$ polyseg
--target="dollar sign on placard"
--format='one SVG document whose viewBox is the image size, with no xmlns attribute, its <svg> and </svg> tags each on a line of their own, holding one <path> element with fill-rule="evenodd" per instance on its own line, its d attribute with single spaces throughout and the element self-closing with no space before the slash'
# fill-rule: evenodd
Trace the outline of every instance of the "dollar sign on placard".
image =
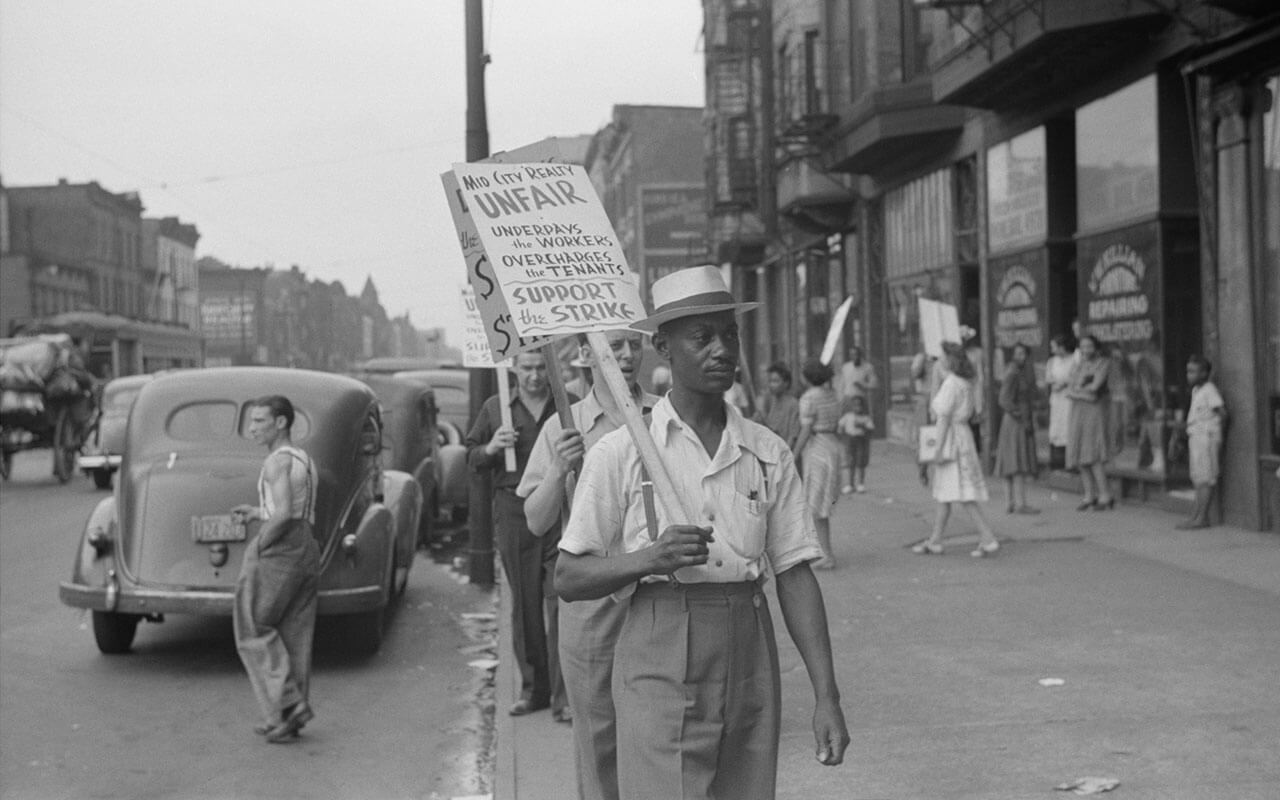
<svg viewBox="0 0 1280 800">
<path fill-rule="evenodd" d="M 511 345 L 511 335 L 501 326 L 502 318 L 494 320 L 493 330 L 506 339 L 506 343 L 500 347 L 496 355 L 504 358 Z"/>
<path fill-rule="evenodd" d="M 481 269 L 481 265 L 489 263 L 486 255 L 482 253 L 475 263 L 475 273 L 477 277 L 489 284 L 488 290 L 480 293 L 480 296 L 484 299 L 488 299 L 492 294 L 495 288 L 494 281 L 485 274 Z"/>
</svg>

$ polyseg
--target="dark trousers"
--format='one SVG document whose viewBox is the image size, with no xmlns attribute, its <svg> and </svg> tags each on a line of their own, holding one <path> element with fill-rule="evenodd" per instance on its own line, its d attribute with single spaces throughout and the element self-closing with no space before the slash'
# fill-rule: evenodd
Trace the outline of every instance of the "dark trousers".
<svg viewBox="0 0 1280 800">
<path fill-rule="evenodd" d="M 524 511 L 524 500 L 508 489 L 496 489 L 494 496 L 494 527 L 496 548 L 501 558 L 511 594 L 510 620 L 514 655 L 521 677 L 521 698 L 540 705 L 550 702 L 558 708 L 566 705 L 562 679 L 559 673 L 555 636 L 557 626 L 554 618 L 556 603 L 543 600 L 552 581 L 546 565 L 553 564 L 558 547 L 558 529 L 539 538 L 529 531 Z"/>
</svg>

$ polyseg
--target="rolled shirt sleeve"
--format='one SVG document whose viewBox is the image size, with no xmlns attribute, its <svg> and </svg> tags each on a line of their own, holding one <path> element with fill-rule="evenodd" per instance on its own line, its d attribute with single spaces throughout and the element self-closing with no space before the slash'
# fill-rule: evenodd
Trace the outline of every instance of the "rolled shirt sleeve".
<svg viewBox="0 0 1280 800">
<path fill-rule="evenodd" d="M 624 519 L 628 504 L 627 492 L 622 484 L 627 471 L 621 468 L 628 438 L 624 429 L 606 436 L 587 452 L 577 486 L 569 519 L 563 530 L 559 544 L 560 550 L 577 555 L 593 555 L 603 557 L 622 551 Z"/>
<path fill-rule="evenodd" d="M 816 531 L 806 504 L 805 492 L 792 453 L 782 448 L 775 470 L 776 474 L 775 501 L 769 512 L 766 551 L 771 568 L 775 574 L 784 572 L 797 564 L 822 558 L 823 554 L 817 540 Z"/>
<path fill-rule="evenodd" d="M 515 493 L 520 497 L 527 499 L 538 485 L 546 479 L 551 471 L 555 456 L 554 451 L 554 443 L 563 428 L 558 417 L 551 417 L 542 425 Z"/>
</svg>

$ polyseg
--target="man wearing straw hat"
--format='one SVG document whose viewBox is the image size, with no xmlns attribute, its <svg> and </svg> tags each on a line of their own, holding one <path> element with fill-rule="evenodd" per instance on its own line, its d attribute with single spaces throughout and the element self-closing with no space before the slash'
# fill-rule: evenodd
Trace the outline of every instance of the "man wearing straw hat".
<svg viewBox="0 0 1280 800">
<path fill-rule="evenodd" d="M 828 766 L 840 763 L 849 740 L 836 686 L 824 604 L 809 563 L 822 557 L 792 455 L 782 440 L 723 401 L 740 359 L 736 314 L 758 305 L 736 303 L 715 266 L 685 269 L 658 280 L 653 286 L 654 314 L 634 327 L 653 332 L 653 348 L 670 364 L 673 388 L 654 408 L 648 429 L 679 497 L 670 507 L 692 509 L 694 519 L 672 519 L 645 500 L 645 471 L 629 431 L 607 434 L 587 453 L 569 521 L 561 539 L 555 586 L 566 601 L 615 596 L 629 607 L 615 650 L 613 695 L 617 715 L 618 779 L 621 798 L 771 798 L 775 796 L 781 701 L 777 650 L 762 581 L 772 573 L 786 626 L 805 663 L 817 699 L 813 720 L 817 759 Z"/>
<path fill-rule="evenodd" d="M 616 762 L 616 717 L 611 691 L 615 642 L 627 608 L 610 597 L 593 600 L 559 604 L 559 661 L 567 693 L 572 720 L 578 791 L 580 800 L 616 800 L 619 795 Z M 583 457 L 603 436 L 623 426 L 623 413 L 603 382 L 598 382 L 571 409 L 573 428 L 563 428 L 558 417 L 549 418 L 542 428 L 516 493 L 524 497 L 529 529 L 540 536 L 544 531 L 558 530 L 568 488 L 565 478 L 580 469 Z M 642 333 L 627 329 L 609 331 L 605 336 L 634 402 L 647 413 L 659 399 L 643 391 L 638 384 L 644 345 Z M 595 356 L 585 334 L 579 334 L 579 359 L 588 369 L 595 366 Z"/>
</svg>

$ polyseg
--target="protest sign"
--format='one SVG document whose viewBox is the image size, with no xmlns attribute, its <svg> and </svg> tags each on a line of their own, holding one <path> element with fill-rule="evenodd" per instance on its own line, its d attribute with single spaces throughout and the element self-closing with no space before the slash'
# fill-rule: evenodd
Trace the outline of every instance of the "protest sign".
<svg viewBox="0 0 1280 800">
<path fill-rule="evenodd" d="M 444 172 L 441 178 L 460 243 L 468 280 L 474 290 L 476 304 L 482 320 L 482 326 L 493 360 L 497 362 L 510 358 L 517 353 L 536 349 L 551 340 L 547 337 L 521 337 L 513 326 L 508 306 L 501 287 L 495 278 L 489 259 L 482 244 L 469 210 L 458 187 L 456 179 L 452 172 Z"/>
<path fill-rule="evenodd" d="M 834 356 L 836 347 L 849 313 L 854 298 L 851 294 L 843 301 L 834 314 L 820 354 L 820 361 L 825 365 L 829 365 Z"/>
<path fill-rule="evenodd" d="M 943 357 L 942 342 L 961 343 L 960 329 L 957 310 L 954 306 L 924 298 L 918 298 L 918 304 L 922 344 L 926 354 L 939 358 Z"/>
<path fill-rule="evenodd" d="M 508 368 L 510 364 L 510 359 L 496 363 L 488 344 L 483 322 L 476 303 L 473 288 L 468 285 L 461 288 L 464 323 L 463 358 L 464 366 L 470 368 L 497 368 L 497 379 L 499 390 L 501 421 L 504 426 L 512 426 L 509 390 Z M 517 467 L 515 452 L 513 448 L 504 448 L 505 470 L 515 472 Z"/>
<path fill-rule="evenodd" d="M 482 246 L 505 299 L 516 331 L 523 337 L 562 335 L 627 327 L 645 315 L 634 273 L 629 270 L 615 233 L 583 167 L 575 165 L 534 163 L 516 164 L 471 163 L 454 165 L 462 201 L 469 209 Z"/>
</svg>

